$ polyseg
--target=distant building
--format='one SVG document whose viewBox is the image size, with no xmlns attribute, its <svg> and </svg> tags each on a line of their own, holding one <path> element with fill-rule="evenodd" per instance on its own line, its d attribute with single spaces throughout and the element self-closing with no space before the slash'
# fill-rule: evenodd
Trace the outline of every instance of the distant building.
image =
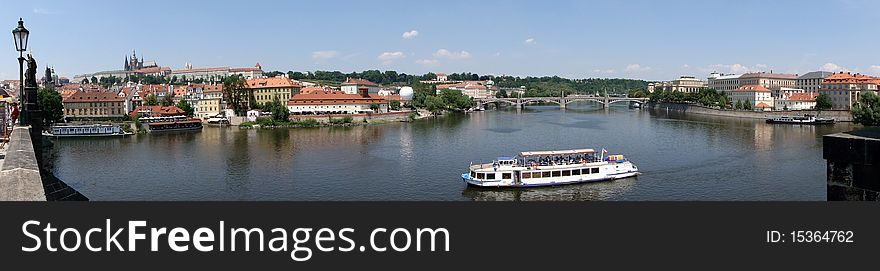
<svg viewBox="0 0 880 271">
<path fill-rule="evenodd" d="M 91 82 L 93 77 L 98 80 L 105 77 L 112 77 L 124 79 L 131 75 L 151 76 L 162 77 L 168 76 L 171 72 L 170 67 L 161 67 L 157 65 L 155 61 L 144 61 L 143 58 L 138 58 L 135 51 L 133 51 L 132 55 L 125 57 L 123 68 L 122 70 L 117 70 L 101 71 L 93 73 L 76 75 L 73 80 L 76 83 L 81 83 L 85 81 Z"/>
<path fill-rule="evenodd" d="M 197 68 L 193 68 L 191 64 L 187 64 L 184 69 L 171 71 L 170 76 L 179 80 L 193 81 L 194 80 L 201 80 L 214 83 L 222 81 L 224 78 L 235 75 L 240 75 L 246 79 L 262 77 L 263 73 L 261 66 L 258 62 L 254 67 L 237 68 L 225 67 Z"/>
<path fill-rule="evenodd" d="M 774 99 L 774 110 L 811 110 L 815 108 L 817 94 L 811 93 L 796 93 L 786 94 L 782 97 Z"/>
<path fill-rule="evenodd" d="M 436 90 L 437 94 L 441 93 L 443 89 L 458 90 L 463 94 L 471 98 L 477 99 L 481 99 L 485 98 L 494 97 L 494 93 L 488 84 L 484 81 L 467 81 L 462 83 L 450 84 L 445 84 L 437 85 Z"/>
<path fill-rule="evenodd" d="M 293 96 L 287 103 L 291 115 L 314 115 L 337 114 L 349 114 L 372 113 L 373 111 L 370 107 L 371 103 L 379 105 L 379 112 L 388 112 L 387 100 L 375 94 L 370 94 L 363 92 L 360 94 L 348 94 L 341 91 L 311 91 L 307 94 L 301 93 Z"/>
<path fill-rule="evenodd" d="M 771 90 L 775 90 L 784 87 L 794 88 L 798 76 L 795 74 L 786 74 L 759 72 L 754 73 L 748 73 L 740 75 L 713 73 L 708 77 L 708 87 L 723 92 L 736 90 L 742 86 L 753 85 L 758 85 Z"/>
<path fill-rule="evenodd" d="M 361 79 L 351 78 L 347 78 L 345 82 L 342 83 L 340 87 L 342 91 L 346 94 L 361 94 L 361 88 L 367 88 L 368 93 L 373 94 L 378 94 L 379 90 L 379 85 L 373 82 L 367 80 Z"/>
<path fill-rule="evenodd" d="M 681 76 L 680 78 L 670 81 L 665 82 L 649 83 L 647 91 L 652 94 L 655 91 L 669 91 L 676 92 L 693 93 L 697 93 L 701 90 L 707 88 L 707 83 L 692 76 Z"/>
<path fill-rule="evenodd" d="M 284 104 L 292 97 L 300 92 L 302 86 L 296 81 L 290 79 L 285 75 L 268 78 L 254 78 L 248 79 L 246 83 L 248 88 L 252 91 L 255 100 L 257 104 L 262 105 L 274 101 L 276 98 Z"/>
<path fill-rule="evenodd" d="M 126 116 L 125 107 L 125 102 L 124 98 L 120 97 L 115 93 L 102 91 L 87 91 L 83 90 L 74 93 L 62 101 L 65 118 L 120 118 Z"/>
<path fill-rule="evenodd" d="M 828 95 L 832 103 L 832 109 L 846 110 L 850 110 L 853 104 L 858 102 L 863 92 L 870 91 L 876 92 L 880 83 L 880 78 L 865 75 L 857 73 L 854 74 L 849 72 L 843 73 L 844 72 L 836 73 L 824 78 L 819 93 Z"/>
<path fill-rule="evenodd" d="M 195 108 L 196 108 L 195 113 L 198 117 L 204 120 L 217 115 L 221 113 L 224 108 L 223 99 L 223 84 L 208 84 L 203 86 L 202 91 L 202 95 L 196 104 Z"/>
<path fill-rule="evenodd" d="M 446 74 L 444 73 L 437 73 L 436 76 L 437 76 L 436 80 L 442 82 L 447 82 L 448 80 L 448 78 Z"/>
<path fill-rule="evenodd" d="M 128 114 L 133 117 L 160 117 L 177 116 L 181 116 L 186 115 L 186 111 L 175 106 L 137 106 L 132 112 Z"/>
<path fill-rule="evenodd" d="M 750 104 L 753 108 L 763 110 L 772 110 L 774 103 L 771 91 L 766 87 L 759 85 L 744 85 L 732 91 L 727 91 L 730 101 L 734 103 L 742 102 Z"/>
<path fill-rule="evenodd" d="M 813 93 L 818 93 L 821 88 L 822 83 L 824 79 L 833 74 L 832 72 L 818 71 L 813 71 L 815 72 L 810 72 L 798 77 L 795 84 L 795 88 L 802 89 L 808 92 Z"/>
</svg>

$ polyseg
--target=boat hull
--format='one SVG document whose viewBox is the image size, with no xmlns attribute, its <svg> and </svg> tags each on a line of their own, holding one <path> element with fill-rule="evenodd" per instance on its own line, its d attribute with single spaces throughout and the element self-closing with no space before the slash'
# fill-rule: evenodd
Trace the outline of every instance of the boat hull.
<svg viewBox="0 0 880 271">
<path fill-rule="evenodd" d="M 569 176 L 546 178 L 538 178 L 527 180 L 513 181 L 515 180 L 483 180 L 471 178 L 470 173 L 463 173 L 461 176 L 462 180 L 469 186 L 482 187 L 513 188 L 545 187 L 550 186 L 556 186 L 595 182 L 610 181 L 618 179 L 628 178 L 637 176 L 639 172 L 637 168 L 633 167 L 631 169 L 601 174 L 589 175 Z"/>
</svg>

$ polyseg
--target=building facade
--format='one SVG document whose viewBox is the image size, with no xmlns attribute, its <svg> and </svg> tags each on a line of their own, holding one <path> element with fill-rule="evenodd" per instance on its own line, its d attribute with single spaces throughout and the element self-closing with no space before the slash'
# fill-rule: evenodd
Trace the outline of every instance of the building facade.
<svg viewBox="0 0 880 271">
<path fill-rule="evenodd" d="M 864 74 L 845 72 L 835 73 L 825 78 L 824 77 L 819 93 L 828 95 L 832 103 L 832 109 L 841 110 L 850 110 L 854 104 L 858 102 L 862 94 L 867 91 L 877 92 L 880 82 L 880 78 L 863 75 Z"/>
<path fill-rule="evenodd" d="M 263 73 L 260 63 L 258 63 L 253 67 L 238 68 L 224 67 L 193 68 L 191 64 L 187 64 L 185 68 L 181 70 L 175 70 L 171 71 L 170 76 L 179 80 L 186 81 L 201 80 L 205 82 L 215 83 L 220 82 L 227 77 L 235 75 L 240 75 L 247 79 L 262 77 Z"/>
<path fill-rule="evenodd" d="M 774 110 L 813 110 L 815 107 L 817 94 L 811 93 L 793 93 L 791 94 L 787 94 L 782 97 L 774 99 Z"/>
<path fill-rule="evenodd" d="M 362 79 L 351 78 L 347 78 L 346 81 L 339 86 L 343 93 L 348 94 L 359 94 L 363 88 L 367 88 L 368 93 L 373 94 L 378 94 L 379 90 L 379 85 L 370 81 Z"/>
<path fill-rule="evenodd" d="M 653 83 L 649 83 L 649 84 L 647 89 L 649 93 L 653 93 L 655 91 L 669 91 L 676 92 L 693 93 L 697 93 L 706 88 L 707 88 L 707 83 L 692 76 L 681 76 L 680 78 L 670 81 Z"/>
<path fill-rule="evenodd" d="M 765 88 L 773 90 L 783 87 L 794 88 L 798 77 L 796 74 L 786 74 L 759 72 L 754 73 L 748 73 L 740 75 L 713 73 L 708 77 L 708 87 L 723 92 L 733 91 L 743 86 L 752 85 L 759 85 Z"/>
<path fill-rule="evenodd" d="M 818 71 L 813 71 L 815 72 L 810 72 L 798 77 L 795 84 L 795 88 L 804 90 L 811 93 L 818 93 L 821 88 L 822 83 L 824 79 L 833 74 L 832 72 Z"/>
<path fill-rule="evenodd" d="M 772 110 L 774 104 L 774 100 L 772 96 L 772 92 L 766 87 L 759 85 L 746 85 L 740 87 L 733 91 L 727 91 L 730 101 L 735 104 L 741 102 L 750 104 L 754 109 L 765 110 Z"/>
<path fill-rule="evenodd" d="M 215 116 L 221 113 L 225 107 L 223 100 L 223 84 L 207 84 L 203 86 L 201 98 L 197 102 L 195 108 L 195 115 L 202 120 Z"/>
<path fill-rule="evenodd" d="M 255 78 L 247 79 L 246 83 L 249 90 L 253 92 L 254 99 L 257 104 L 262 105 L 273 101 L 276 99 L 282 102 L 283 104 L 295 95 L 299 93 L 302 87 L 298 82 L 290 79 L 285 75 L 268 78 Z"/>
<path fill-rule="evenodd" d="M 100 92 L 78 91 L 66 98 L 62 100 L 64 115 L 67 118 L 120 118 L 126 116 L 125 107 L 125 99 L 112 92 Z"/>
<path fill-rule="evenodd" d="M 348 94 L 341 91 L 315 91 L 309 94 L 301 93 L 293 96 L 287 103 L 291 115 L 314 115 L 337 114 L 354 114 L 371 113 L 388 112 L 387 100 L 375 94 L 364 95 L 358 94 Z M 379 107 L 377 112 L 370 108 L 372 104 L 377 104 Z"/>
</svg>

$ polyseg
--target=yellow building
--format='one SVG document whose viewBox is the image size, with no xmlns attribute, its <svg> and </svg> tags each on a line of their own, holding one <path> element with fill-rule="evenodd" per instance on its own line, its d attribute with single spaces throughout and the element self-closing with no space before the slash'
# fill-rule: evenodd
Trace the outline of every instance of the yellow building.
<svg viewBox="0 0 880 271">
<path fill-rule="evenodd" d="M 253 78 L 247 80 L 247 87 L 253 92 L 254 98 L 257 104 L 262 105 L 272 101 L 276 98 L 284 104 L 294 95 L 299 94 L 300 89 L 302 88 L 301 84 L 282 75 L 269 78 Z"/>
<path fill-rule="evenodd" d="M 196 103 L 196 116 L 204 121 L 205 120 L 218 114 L 223 110 L 223 85 L 219 84 L 205 84 L 202 89 L 202 96 Z"/>
<path fill-rule="evenodd" d="M 125 102 L 124 98 L 117 96 L 117 94 L 109 92 L 98 92 L 78 91 L 67 98 L 63 100 L 64 116 L 68 118 L 121 118 L 126 116 L 125 107 Z"/>
</svg>

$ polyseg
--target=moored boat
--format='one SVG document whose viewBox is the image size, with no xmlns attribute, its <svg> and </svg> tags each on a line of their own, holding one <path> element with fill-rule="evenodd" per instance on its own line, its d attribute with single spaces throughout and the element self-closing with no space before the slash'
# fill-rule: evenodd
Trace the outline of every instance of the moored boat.
<svg viewBox="0 0 880 271">
<path fill-rule="evenodd" d="M 98 137 L 131 135 L 132 133 L 123 131 L 119 126 L 106 124 L 92 124 L 88 125 L 52 125 L 47 131 L 43 131 L 43 136 L 56 137 Z"/>
<path fill-rule="evenodd" d="M 607 151 L 597 152 L 592 149 L 577 149 L 573 150 L 541 151 L 522 152 L 515 157 L 499 157 L 491 163 L 477 164 L 472 163 L 467 173 L 462 174 L 463 181 L 472 186 L 489 187 L 528 187 L 549 186 L 611 180 L 632 177 L 639 174 L 638 168 L 622 155 L 605 155 Z"/>
<path fill-rule="evenodd" d="M 828 124 L 832 124 L 836 121 L 834 119 L 818 118 L 812 115 L 806 114 L 802 116 L 784 116 L 769 118 L 765 121 L 768 123 L 779 124 L 802 124 L 811 125 Z"/>
<path fill-rule="evenodd" d="M 198 130 L 202 130 L 202 123 L 200 119 L 196 118 L 189 118 L 185 116 L 164 116 L 162 117 L 148 117 L 139 119 L 141 123 L 145 124 L 149 132 L 168 131 L 177 131 Z"/>
</svg>

